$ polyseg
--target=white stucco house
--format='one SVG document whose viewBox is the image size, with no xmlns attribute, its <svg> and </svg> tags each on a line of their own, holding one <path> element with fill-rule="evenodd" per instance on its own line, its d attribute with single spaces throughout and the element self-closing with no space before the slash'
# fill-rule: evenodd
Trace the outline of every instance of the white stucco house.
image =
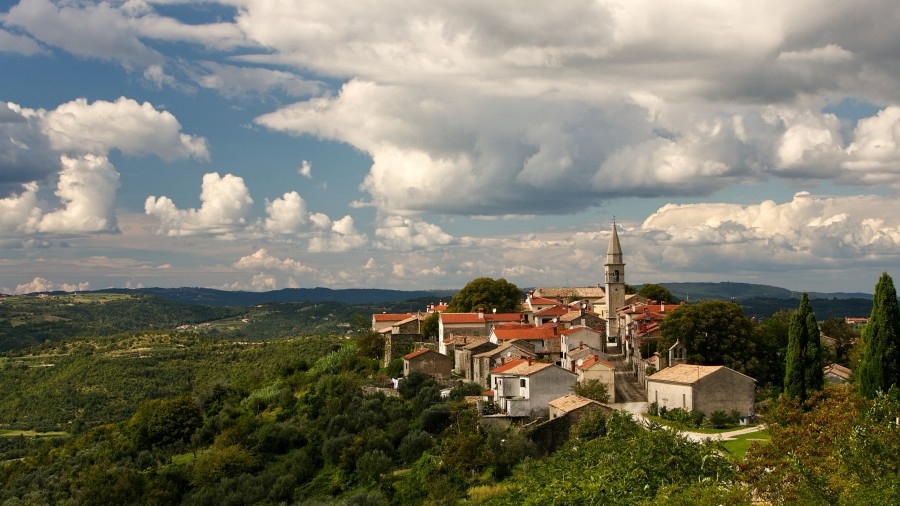
<svg viewBox="0 0 900 506">
<path fill-rule="evenodd" d="M 550 401 L 570 393 L 577 375 L 554 364 L 523 359 L 508 362 L 491 371 L 491 384 L 494 394 L 494 399 L 502 413 L 509 417 L 531 417 L 547 415 Z"/>
</svg>

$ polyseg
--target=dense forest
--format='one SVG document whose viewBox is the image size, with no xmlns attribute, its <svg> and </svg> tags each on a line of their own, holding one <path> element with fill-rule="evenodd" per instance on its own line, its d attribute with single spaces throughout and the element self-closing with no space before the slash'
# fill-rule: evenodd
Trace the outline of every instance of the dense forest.
<svg viewBox="0 0 900 506">
<path fill-rule="evenodd" d="M 3 300 L 2 324 L 14 331 L 56 320 L 65 329 L 53 338 L 14 341 L 0 356 L 0 504 L 460 504 L 748 504 L 761 500 L 776 504 L 894 504 L 900 502 L 900 435 L 896 426 L 900 401 L 896 391 L 868 400 L 857 395 L 852 386 L 831 386 L 802 403 L 772 396 L 760 406 L 771 438 L 767 444 L 752 443 L 745 454 L 734 453 L 715 441 L 699 443 L 655 422 L 646 427 L 624 412 L 589 417 L 572 428 L 568 441 L 551 448 L 536 442 L 537 426 L 501 428 L 483 425 L 466 397 L 481 390 L 462 383 L 442 385 L 423 375 L 413 374 L 394 391 L 387 379 L 400 376 L 401 362 L 381 367 L 377 346 L 361 328 L 368 317 L 319 312 L 313 305 L 264 305 L 250 309 L 181 308 L 175 317 L 150 318 L 171 328 L 122 329 L 121 324 L 98 325 L 91 336 L 91 321 L 118 300 Z M 340 332 L 310 332 L 327 317 Z M 130 304 L 155 304 L 138 296 Z"/>
</svg>

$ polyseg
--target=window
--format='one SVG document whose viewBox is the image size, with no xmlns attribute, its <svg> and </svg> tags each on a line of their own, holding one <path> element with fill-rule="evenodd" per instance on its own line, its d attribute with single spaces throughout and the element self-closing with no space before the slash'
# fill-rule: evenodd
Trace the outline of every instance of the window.
<svg viewBox="0 0 900 506">
<path fill-rule="evenodd" d="M 522 388 L 526 388 L 527 383 L 527 380 L 523 378 L 521 378 L 520 381 L 520 387 Z"/>
</svg>

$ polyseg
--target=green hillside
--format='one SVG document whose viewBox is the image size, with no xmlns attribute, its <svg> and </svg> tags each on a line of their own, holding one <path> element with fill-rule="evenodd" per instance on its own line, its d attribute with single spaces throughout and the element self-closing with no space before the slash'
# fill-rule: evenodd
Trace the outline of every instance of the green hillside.
<svg viewBox="0 0 900 506">
<path fill-rule="evenodd" d="M 432 299 L 356 304 L 340 302 L 303 302 L 261 303 L 246 307 L 227 307 L 175 302 L 158 296 L 135 293 L 88 292 L 75 294 L 66 294 L 9 296 L 0 298 L 0 352 L 26 348 L 48 342 L 54 342 L 76 337 L 104 336 L 148 330 L 173 330 L 180 327 L 193 331 L 226 338 L 256 340 L 303 335 L 340 334 L 349 331 L 356 315 L 366 318 L 377 312 L 403 312 L 423 310 Z"/>
</svg>

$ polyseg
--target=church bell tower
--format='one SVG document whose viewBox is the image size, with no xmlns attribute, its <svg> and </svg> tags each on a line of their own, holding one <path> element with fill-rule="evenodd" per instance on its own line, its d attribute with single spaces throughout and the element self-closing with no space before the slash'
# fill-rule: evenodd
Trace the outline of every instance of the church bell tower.
<svg viewBox="0 0 900 506">
<path fill-rule="evenodd" d="M 605 264 L 605 281 L 607 324 L 607 346 L 614 346 L 620 343 L 622 338 L 617 314 L 617 310 L 623 308 L 625 304 L 625 265 L 615 222 L 613 222 L 607 253 L 607 258 Z"/>
</svg>

